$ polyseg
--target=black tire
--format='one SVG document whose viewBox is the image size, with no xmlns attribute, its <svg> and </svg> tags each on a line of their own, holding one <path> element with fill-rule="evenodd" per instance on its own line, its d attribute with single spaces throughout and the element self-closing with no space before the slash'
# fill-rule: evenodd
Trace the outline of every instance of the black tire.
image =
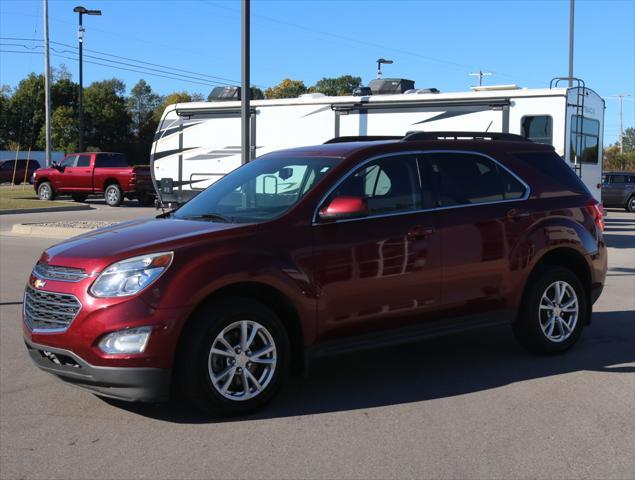
<svg viewBox="0 0 635 480">
<path fill-rule="evenodd" d="M 536 272 L 527 288 L 517 321 L 513 325 L 514 333 L 519 343 L 531 352 L 546 355 L 563 353 L 574 345 L 580 336 L 587 317 L 587 312 L 589 307 L 586 293 L 580 280 L 575 273 L 568 269 L 556 266 L 545 266 Z M 577 298 L 577 320 L 567 337 L 559 341 L 551 340 L 543 330 L 541 321 L 549 325 L 549 311 L 540 310 L 541 301 L 548 288 L 557 282 L 564 282 L 574 290 Z M 557 333 L 555 326 L 551 333 Z M 559 327 L 560 331 L 564 332 L 563 327 Z"/>
<path fill-rule="evenodd" d="M 123 192 L 118 184 L 111 184 L 106 187 L 104 193 L 105 199 L 107 204 L 112 207 L 117 207 L 121 205 L 124 199 Z"/>
<path fill-rule="evenodd" d="M 190 320 L 184 331 L 177 361 L 177 380 L 181 392 L 188 401 L 202 411 L 213 416 L 228 416 L 245 414 L 261 408 L 273 398 L 280 388 L 289 370 L 290 349 L 288 336 L 282 323 L 276 314 L 261 303 L 245 298 L 235 298 L 213 303 L 202 309 Z M 208 368 L 211 356 L 211 349 L 219 335 L 228 327 L 244 320 L 256 322 L 267 330 L 274 342 L 276 362 L 266 386 L 258 395 L 245 400 L 231 399 L 224 396 L 214 385 Z M 226 381 L 232 385 L 242 385 L 242 377 L 232 375 L 233 381 Z M 219 370 L 230 369 L 229 365 L 220 367 Z M 252 364 L 252 368 L 259 368 Z"/>
<path fill-rule="evenodd" d="M 56 195 L 50 182 L 41 182 L 38 186 L 37 192 L 39 200 L 47 201 L 51 201 L 55 199 Z"/>
<path fill-rule="evenodd" d="M 145 207 L 154 205 L 155 198 L 151 195 L 140 195 L 138 198 L 140 205 Z"/>
<path fill-rule="evenodd" d="M 633 213 L 635 213 L 635 195 L 632 195 L 628 200 L 625 207 L 626 211 Z"/>
<path fill-rule="evenodd" d="M 80 203 L 85 201 L 87 197 L 87 195 L 83 194 L 72 194 L 71 196 L 74 201 Z"/>
</svg>

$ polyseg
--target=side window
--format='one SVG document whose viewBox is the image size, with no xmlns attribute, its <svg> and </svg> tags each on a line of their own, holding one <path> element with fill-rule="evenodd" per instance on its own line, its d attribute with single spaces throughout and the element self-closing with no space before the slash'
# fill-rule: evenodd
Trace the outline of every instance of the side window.
<svg viewBox="0 0 635 480">
<path fill-rule="evenodd" d="M 76 166 L 81 167 L 86 167 L 90 166 L 90 162 L 91 158 L 90 155 L 80 155 Z"/>
<path fill-rule="evenodd" d="M 540 116 L 526 116 L 521 119 L 521 135 L 537 143 L 542 143 L 552 145 L 553 143 L 553 121 L 551 116 L 542 115 Z"/>
<path fill-rule="evenodd" d="M 574 163 L 576 154 L 580 163 L 597 164 L 599 160 L 599 143 L 600 123 L 596 120 L 578 116 L 571 116 L 570 147 L 570 163 Z"/>
<path fill-rule="evenodd" d="M 436 186 L 438 207 L 444 207 L 459 206 L 519 199 L 525 195 L 526 189 L 517 179 L 495 162 L 483 156 L 465 153 L 443 153 L 429 154 L 432 172 Z"/>
<path fill-rule="evenodd" d="M 126 167 L 129 165 L 127 159 L 123 154 L 113 153 L 100 153 L 96 155 L 95 167 L 103 168 L 118 167 Z"/>
<path fill-rule="evenodd" d="M 362 198 L 366 199 L 370 216 L 410 211 L 424 208 L 417 163 L 417 157 L 413 155 L 405 155 L 401 156 L 391 156 L 382 158 L 365 165 L 347 178 L 331 193 L 326 201 L 327 205 L 333 198 L 345 196 Z"/>
<path fill-rule="evenodd" d="M 60 166 L 65 167 L 74 167 L 76 164 L 78 157 L 78 155 L 71 155 L 67 157 L 61 162 Z"/>
<path fill-rule="evenodd" d="M 612 182 L 610 183 L 621 184 L 626 183 L 626 176 L 624 175 L 613 175 L 612 178 Z"/>
<path fill-rule="evenodd" d="M 7 161 L 3 163 L 1 169 L 4 170 L 13 170 L 15 162 L 14 160 L 10 160 L 12 161 Z"/>
</svg>

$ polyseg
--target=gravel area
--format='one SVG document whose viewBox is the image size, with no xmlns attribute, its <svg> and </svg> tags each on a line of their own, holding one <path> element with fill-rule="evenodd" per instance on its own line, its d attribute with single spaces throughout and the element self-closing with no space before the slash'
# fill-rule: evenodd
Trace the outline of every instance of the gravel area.
<svg viewBox="0 0 635 480">
<path fill-rule="evenodd" d="M 55 228 L 67 228 L 90 229 L 94 229 L 106 227 L 115 224 L 119 222 L 99 221 L 58 221 L 56 222 L 50 222 L 32 223 L 24 224 L 30 226 L 42 227 Z"/>
</svg>

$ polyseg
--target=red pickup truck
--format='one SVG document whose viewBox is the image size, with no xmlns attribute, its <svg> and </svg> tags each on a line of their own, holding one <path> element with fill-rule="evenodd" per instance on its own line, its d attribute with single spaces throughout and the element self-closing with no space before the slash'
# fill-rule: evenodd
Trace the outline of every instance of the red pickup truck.
<svg viewBox="0 0 635 480">
<path fill-rule="evenodd" d="M 83 202 L 89 194 L 104 194 L 108 206 L 119 206 L 125 197 L 132 199 L 138 199 L 142 205 L 151 205 L 154 201 L 155 195 L 148 166 L 130 166 L 124 154 L 118 153 L 96 152 L 98 153 L 78 153 L 66 155 L 60 163 L 48 168 L 39 169 L 34 173 L 33 184 L 40 200 L 53 200 L 57 194 L 70 194 L 75 201 Z"/>
</svg>

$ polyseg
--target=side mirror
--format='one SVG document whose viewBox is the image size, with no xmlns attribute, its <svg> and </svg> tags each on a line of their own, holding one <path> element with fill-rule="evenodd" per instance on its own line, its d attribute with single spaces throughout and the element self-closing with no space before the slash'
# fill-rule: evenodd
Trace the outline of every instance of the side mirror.
<svg viewBox="0 0 635 480">
<path fill-rule="evenodd" d="M 367 202 L 365 198 L 357 197 L 344 196 L 333 198 L 330 203 L 319 211 L 318 216 L 320 220 L 326 222 L 344 219 L 364 217 L 369 214 Z"/>
</svg>

